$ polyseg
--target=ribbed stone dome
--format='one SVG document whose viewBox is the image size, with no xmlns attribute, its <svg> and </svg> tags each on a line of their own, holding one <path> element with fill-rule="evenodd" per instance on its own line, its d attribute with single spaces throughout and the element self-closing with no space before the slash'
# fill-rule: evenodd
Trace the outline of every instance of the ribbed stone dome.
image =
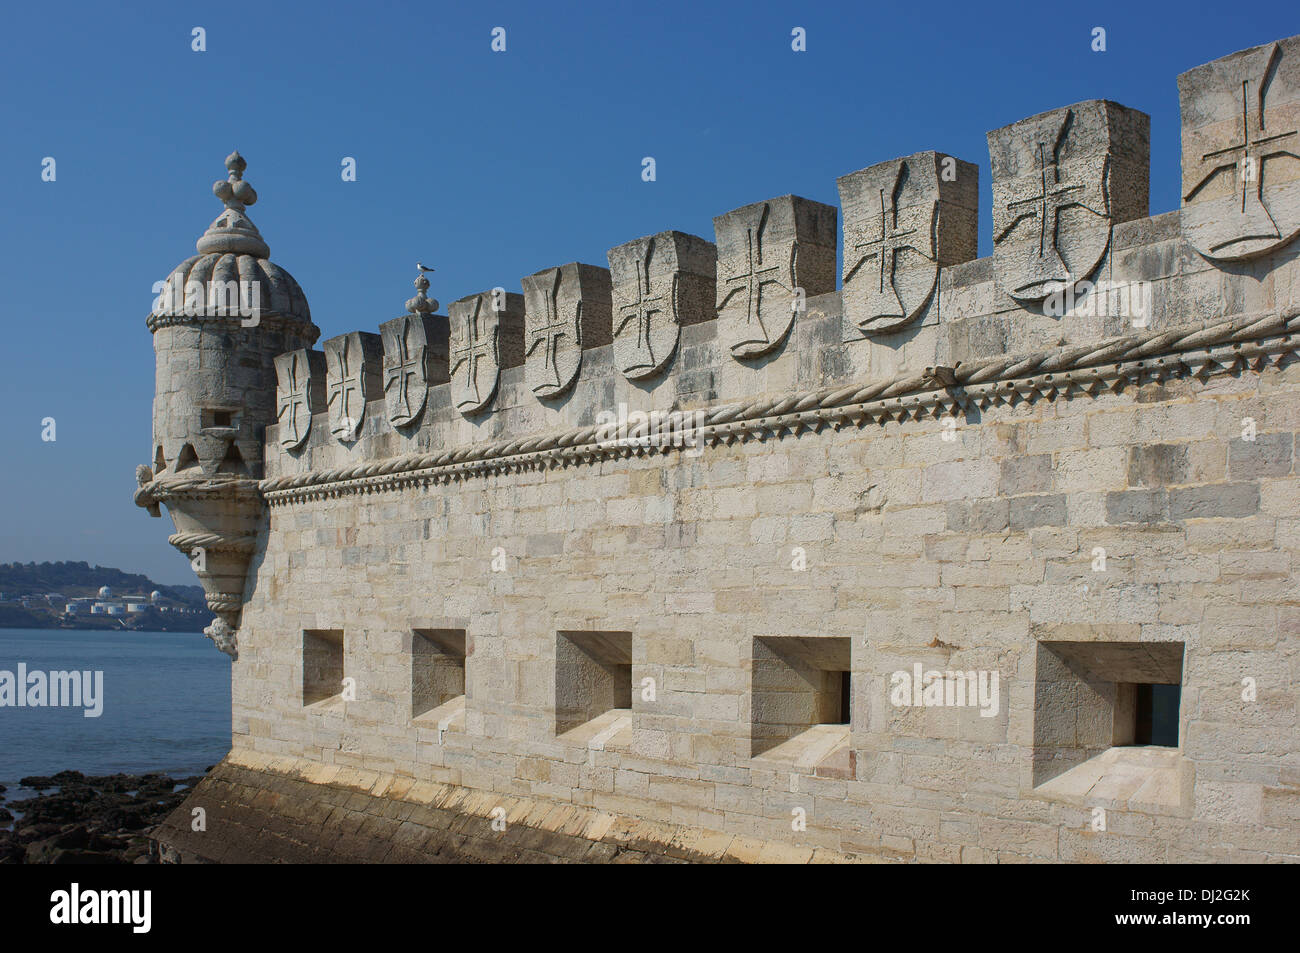
<svg viewBox="0 0 1300 953">
<path fill-rule="evenodd" d="M 257 289 L 259 296 L 258 308 L 262 314 L 273 313 L 310 322 L 310 311 L 306 297 L 296 280 L 284 269 L 266 259 L 247 254 L 217 253 L 193 255 L 175 267 L 166 280 L 169 288 L 184 289 L 193 282 L 199 282 L 204 289 L 211 287 L 210 282 L 253 282 L 248 287 Z M 194 311 L 186 308 L 183 292 L 164 294 L 164 307 L 154 312 L 156 317 L 180 316 Z"/>
<path fill-rule="evenodd" d="M 241 289 L 256 290 L 258 311 L 310 323 L 310 313 L 306 297 L 296 280 L 286 271 L 269 260 L 269 248 L 244 210 L 257 201 L 257 193 L 242 177 L 247 164 L 236 150 L 225 161 L 229 177 L 213 184 L 213 193 L 226 206 L 196 243 L 197 254 L 180 263 L 169 275 L 152 317 L 161 318 L 215 313 L 210 306 L 220 301 L 224 307 L 251 307 L 252 301 L 240 301 Z M 221 295 L 234 292 L 234 296 L 222 299 Z"/>
</svg>

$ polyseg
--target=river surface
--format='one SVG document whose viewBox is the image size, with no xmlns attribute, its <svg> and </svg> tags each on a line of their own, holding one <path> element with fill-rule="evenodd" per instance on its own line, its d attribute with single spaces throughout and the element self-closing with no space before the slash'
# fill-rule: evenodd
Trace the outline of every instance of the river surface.
<svg viewBox="0 0 1300 953">
<path fill-rule="evenodd" d="M 198 773 L 220 760 L 229 751 L 231 734 L 230 660 L 200 633 L 0 629 L 0 672 L 18 673 L 18 663 L 25 663 L 28 672 L 75 671 L 102 672 L 102 715 L 85 718 L 84 707 L 0 707 L 0 782 L 9 788 L 4 798 L 14 798 L 19 777 L 52 774 L 68 768 L 91 774 L 164 772 L 178 778 Z"/>
</svg>

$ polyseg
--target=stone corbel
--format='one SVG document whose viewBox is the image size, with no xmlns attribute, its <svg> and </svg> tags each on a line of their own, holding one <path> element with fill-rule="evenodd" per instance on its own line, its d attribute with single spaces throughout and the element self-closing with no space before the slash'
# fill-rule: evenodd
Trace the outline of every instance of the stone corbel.
<svg viewBox="0 0 1300 953">
<path fill-rule="evenodd" d="M 165 504 L 177 530 L 168 541 L 188 557 L 205 592 L 208 608 L 217 616 L 203 633 L 231 658 L 238 658 L 237 634 L 242 611 L 244 586 L 265 510 L 256 480 L 242 477 L 177 476 L 170 479 L 154 479 L 146 466 L 137 469 L 138 488 L 134 496 L 135 503 L 152 511 Z"/>
</svg>

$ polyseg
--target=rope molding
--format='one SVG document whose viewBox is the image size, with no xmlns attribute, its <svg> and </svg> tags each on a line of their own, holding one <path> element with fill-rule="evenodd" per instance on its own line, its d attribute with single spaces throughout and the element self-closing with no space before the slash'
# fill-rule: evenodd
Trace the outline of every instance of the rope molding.
<svg viewBox="0 0 1300 953">
<path fill-rule="evenodd" d="M 247 553 L 253 552 L 256 546 L 256 539 L 252 536 L 230 537 L 212 533 L 199 533 L 178 533 L 170 535 L 167 542 L 188 556 L 194 548 L 201 548 L 207 551 Z"/>
<path fill-rule="evenodd" d="M 1207 327 L 1127 336 L 1102 345 L 1086 345 L 1023 357 L 1001 357 L 955 368 L 955 385 L 946 387 L 925 373 L 864 386 L 852 386 L 705 409 L 704 425 L 684 432 L 684 436 L 712 445 L 835 426 L 939 415 L 943 412 L 1043 397 L 1050 399 L 1090 393 L 1124 380 L 1203 374 L 1211 365 L 1228 371 L 1246 361 L 1262 366 L 1272 358 L 1298 349 L 1289 333 L 1300 329 L 1300 313 L 1287 317 L 1272 313 L 1242 316 Z M 681 449 L 670 445 L 631 446 L 619 441 L 596 443 L 597 426 L 564 432 L 422 454 L 411 454 L 355 466 L 291 475 L 261 482 L 260 488 L 269 505 L 339 496 L 353 492 L 377 492 L 419 484 L 444 483 L 474 476 L 542 468 Z M 1179 354 L 1173 362 L 1152 356 Z"/>
<path fill-rule="evenodd" d="M 258 497 L 260 493 L 258 481 L 249 477 L 211 476 L 198 475 L 179 479 L 155 479 L 138 487 L 132 498 L 137 506 L 146 506 L 178 497 L 194 498 L 203 496 Z"/>
<path fill-rule="evenodd" d="M 263 311 L 258 314 L 258 324 L 245 326 L 240 315 L 221 315 L 202 313 L 192 315 L 180 314 L 149 315 L 144 322 L 151 334 L 162 328 L 178 326 L 197 326 L 230 331 L 262 329 L 290 330 L 298 332 L 314 344 L 321 332 L 312 322 L 299 317 L 285 316 L 278 312 Z"/>
<path fill-rule="evenodd" d="M 1297 350 L 1289 334 L 1300 329 L 1300 313 L 1286 317 L 1273 313 L 1246 315 L 1201 328 L 1134 334 L 1100 345 L 1084 345 L 1017 358 L 995 358 L 955 368 L 956 385 L 945 387 L 925 373 L 864 386 L 848 386 L 707 409 L 704 424 L 683 434 L 711 445 L 783 432 L 855 424 L 913 416 L 938 416 L 942 411 L 1040 397 L 1069 397 L 1071 392 L 1096 394 L 1104 385 L 1143 376 L 1164 377 L 1203 373 L 1212 364 L 1224 368 Z M 423 454 L 409 454 L 375 462 L 279 477 L 261 482 L 260 491 L 271 506 L 301 499 L 321 499 L 361 490 L 366 493 L 512 471 L 682 449 L 674 446 L 631 446 L 619 441 L 597 443 L 598 425 L 563 432 Z M 1174 361 L 1147 359 L 1178 353 Z M 1278 339 L 1266 347 L 1259 342 L 1270 336 Z"/>
<path fill-rule="evenodd" d="M 206 601 L 209 609 L 215 613 L 224 612 L 238 612 L 242 610 L 243 602 L 243 592 L 217 592 L 206 595 Z"/>
<path fill-rule="evenodd" d="M 1211 366 L 1228 370 L 1244 362 L 1261 362 L 1298 349 L 1290 334 L 1300 329 L 1300 313 L 1287 316 L 1271 312 L 1239 316 L 1210 326 L 1128 335 L 1100 345 L 1087 344 L 1020 357 L 998 357 L 955 367 L 953 386 L 944 386 L 926 372 L 867 385 L 853 385 L 703 409 L 704 425 L 683 432 L 683 436 L 714 445 L 782 433 L 912 417 L 931 416 L 973 405 L 983 407 L 1021 399 L 1069 397 L 1076 393 L 1096 393 L 1104 386 L 1134 378 L 1200 375 Z M 411 454 L 358 465 L 284 476 L 260 482 L 260 492 L 270 505 L 469 478 L 475 476 L 683 449 L 672 445 L 630 446 L 620 441 L 596 442 L 597 425 L 562 432 L 427 453 Z"/>
</svg>

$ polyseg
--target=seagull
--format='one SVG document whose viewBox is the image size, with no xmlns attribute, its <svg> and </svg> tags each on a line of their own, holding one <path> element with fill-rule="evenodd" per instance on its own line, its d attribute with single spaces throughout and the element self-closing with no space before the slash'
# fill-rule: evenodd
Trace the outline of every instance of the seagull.
<svg viewBox="0 0 1300 953">
<path fill-rule="evenodd" d="M 432 272 L 436 269 L 429 267 L 425 266 L 421 263 L 417 261 L 417 266 L 421 271 L 426 272 Z"/>
</svg>

